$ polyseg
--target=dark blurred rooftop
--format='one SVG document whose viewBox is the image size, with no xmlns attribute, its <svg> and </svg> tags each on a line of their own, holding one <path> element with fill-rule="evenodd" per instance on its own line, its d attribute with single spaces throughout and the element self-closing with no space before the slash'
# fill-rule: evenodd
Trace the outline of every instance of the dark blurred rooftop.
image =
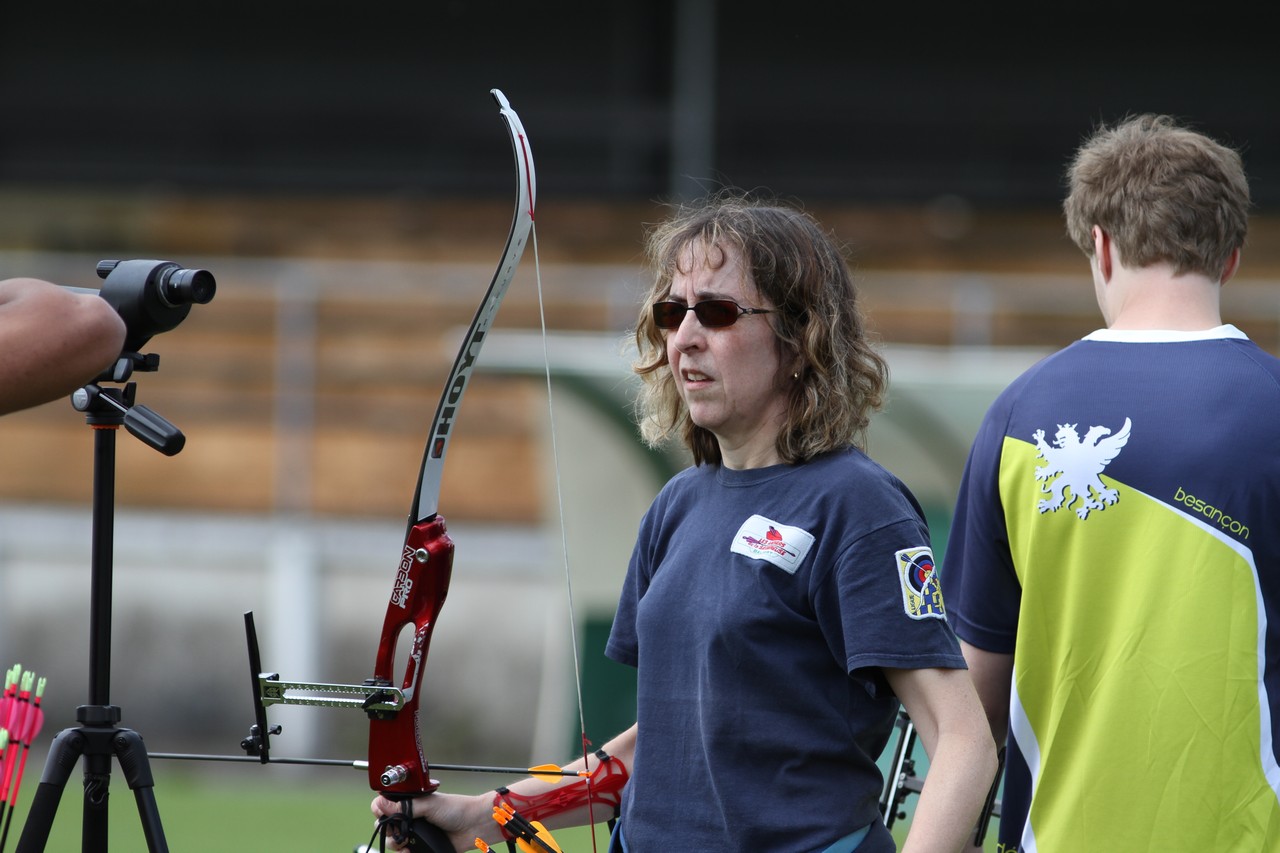
<svg viewBox="0 0 1280 853">
<path fill-rule="evenodd" d="M 976 208 L 1038 209 L 1057 205 L 1063 167 L 1079 139 L 1099 121 L 1145 111 L 1174 113 L 1243 150 L 1261 212 L 1280 208 L 1280 63 L 1269 28 L 1240 11 L 1219 27 L 1119 4 L 1108 7 L 1105 37 L 1068 14 L 982 20 L 1019 8 L 851 4 L 809 0 L 659 0 L 357 4 L 335 0 L 230 1 L 186 7 L 136 1 L 110 4 L 8 3 L 0 13 L 0 189 L 51 185 L 118 189 L 378 194 L 416 199 L 503 197 L 510 182 L 501 162 L 510 154 L 486 92 L 503 88 L 533 137 L 542 197 L 645 203 L 724 183 L 830 205 L 920 205 L 955 197 Z"/>
</svg>

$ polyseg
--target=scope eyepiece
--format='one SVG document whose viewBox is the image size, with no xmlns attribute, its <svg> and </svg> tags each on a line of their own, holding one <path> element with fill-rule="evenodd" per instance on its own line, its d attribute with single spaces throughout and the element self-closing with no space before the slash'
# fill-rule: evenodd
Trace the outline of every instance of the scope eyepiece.
<svg viewBox="0 0 1280 853">
<path fill-rule="evenodd" d="M 211 301 L 215 294 L 216 283 L 212 274 L 206 270 L 194 269 L 172 268 L 162 273 L 158 279 L 157 292 L 162 302 L 172 307 L 194 304 L 205 304 Z"/>
<path fill-rule="evenodd" d="M 206 304 L 212 300 L 216 291 L 216 281 L 209 271 L 197 269 L 185 269 L 172 262 L 156 262 L 149 272 L 149 277 L 153 276 L 157 296 L 164 305 L 171 308 L 194 304 Z M 98 262 L 96 271 L 99 278 L 106 279 L 123 263 L 118 260 L 103 260 Z"/>
</svg>

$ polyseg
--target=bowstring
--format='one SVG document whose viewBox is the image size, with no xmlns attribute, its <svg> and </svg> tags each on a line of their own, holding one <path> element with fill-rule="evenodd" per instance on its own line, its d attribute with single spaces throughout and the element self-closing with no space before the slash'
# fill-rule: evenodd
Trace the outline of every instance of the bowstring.
<svg viewBox="0 0 1280 853">
<path fill-rule="evenodd" d="M 536 221 L 531 226 L 531 242 L 533 254 L 547 393 L 548 413 L 554 488 L 560 525 L 561 549 L 569 614 L 570 637 L 584 770 L 590 771 L 588 743 L 576 622 L 572 576 L 570 566 L 566 519 L 565 515 L 561 472 L 556 434 L 548 335 L 538 247 Z M 586 776 L 588 816 L 591 828 L 592 852 L 597 853 L 594 812 L 591 794 L 592 778 Z"/>
</svg>

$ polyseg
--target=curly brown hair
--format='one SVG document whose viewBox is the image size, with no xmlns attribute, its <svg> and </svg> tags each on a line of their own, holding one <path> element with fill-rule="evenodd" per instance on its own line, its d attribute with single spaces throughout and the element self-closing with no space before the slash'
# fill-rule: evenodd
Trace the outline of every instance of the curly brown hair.
<svg viewBox="0 0 1280 853">
<path fill-rule="evenodd" d="M 853 277 L 839 243 L 809 215 L 792 207 L 728 191 L 679 208 L 672 218 L 650 230 L 645 251 L 655 278 L 642 305 L 634 336 L 639 354 L 632 368 L 645 381 L 635 406 L 643 439 L 655 447 L 679 435 L 697 464 L 721 462 L 720 448 L 713 434 L 692 422 L 668 367 L 665 333 L 654 324 L 651 305 L 667 297 L 686 248 L 694 244 L 717 250 L 695 253 L 707 263 L 723 262 L 727 247 L 738 249 L 751 282 L 775 310 L 767 316 L 784 353 L 797 359 L 799 377 L 789 388 L 788 414 L 777 438 L 777 450 L 784 461 L 797 464 L 825 452 L 852 445 L 862 447 L 871 413 L 882 405 L 888 381 L 888 365 L 870 344 Z"/>
</svg>

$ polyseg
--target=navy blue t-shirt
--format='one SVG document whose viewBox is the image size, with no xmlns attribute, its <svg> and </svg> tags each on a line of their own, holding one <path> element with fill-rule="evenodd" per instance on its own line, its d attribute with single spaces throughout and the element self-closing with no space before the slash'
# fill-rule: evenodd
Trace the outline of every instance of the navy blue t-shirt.
<svg viewBox="0 0 1280 853">
<path fill-rule="evenodd" d="M 629 853 L 682 849 L 817 851 L 861 826 L 874 825 L 861 850 L 894 850 L 877 808 L 883 780 L 874 762 L 888 741 L 898 704 L 879 668 L 964 668 L 958 644 L 947 623 L 922 513 L 915 499 L 898 479 L 854 448 L 801 464 L 740 471 L 710 464 L 685 470 L 668 482 L 642 521 L 607 649 L 609 658 L 638 668 L 638 743 L 621 817 Z"/>
</svg>

